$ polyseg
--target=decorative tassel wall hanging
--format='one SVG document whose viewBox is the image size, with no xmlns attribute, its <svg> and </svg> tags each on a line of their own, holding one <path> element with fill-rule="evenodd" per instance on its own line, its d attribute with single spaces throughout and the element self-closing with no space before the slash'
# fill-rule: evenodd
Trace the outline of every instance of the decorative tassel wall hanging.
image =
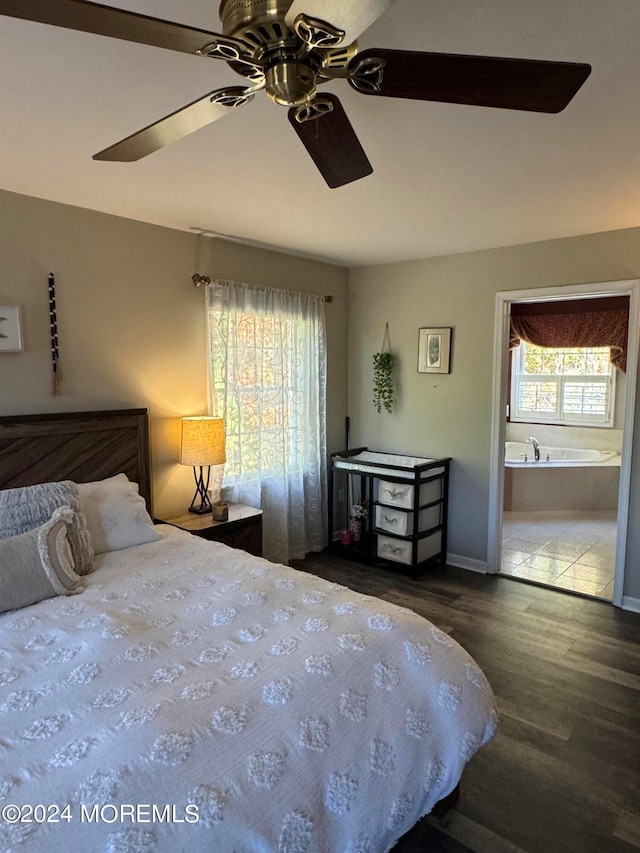
<svg viewBox="0 0 640 853">
<path fill-rule="evenodd" d="M 50 331 L 51 347 L 52 369 L 52 395 L 57 396 L 60 392 L 60 387 L 62 376 L 59 367 L 59 355 L 58 340 L 57 319 L 56 304 L 55 281 L 53 273 L 50 273 L 48 281 L 49 298 Z"/>
<path fill-rule="evenodd" d="M 198 228 L 192 228 L 191 230 L 195 231 L 199 234 L 196 239 L 196 250 L 195 267 L 196 271 L 192 276 L 192 280 L 195 287 L 198 287 L 210 285 L 212 280 L 211 277 L 202 274 L 198 272 L 201 266 L 203 239 L 204 239 L 205 231 Z"/>
</svg>

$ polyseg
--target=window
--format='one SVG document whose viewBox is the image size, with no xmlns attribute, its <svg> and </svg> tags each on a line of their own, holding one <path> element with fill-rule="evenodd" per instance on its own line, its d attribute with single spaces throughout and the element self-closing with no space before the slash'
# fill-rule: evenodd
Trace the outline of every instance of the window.
<svg viewBox="0 0 640 853">
<path fill-rule="evenodd" d="M 582 347 L 548 348 L 537 346 L 522 341 L 513 352 L 510 417 L 512 421 L 573 425 L 595 425 L 612 427 L 614 415 L 615 372 L 610 362 L 610 347 Z"/>
<path fill-rule="evenodd" d="M 327 508 L 326 485 L 326 354 L 324 304 L 322 296 L 228 282 L 213 282 L 207 289 L 212 411 L 226 420 L 226 461 L 222 497 L 263 509 L 263 554 L 276 563 L 304 557 L 307 552 L 322 550 L 326 544 Z"/>
<path fill-rule="evenodd" d="M 225 416 L 227 461 L 224 476 L 265 476 L 281 470 L 283 457 L 292 468 L 304 468 L 305 458 L 299 437 L 305 428 L 303 412 L 295 402 L 301 391 L 294 387 L 297 380 L 293 358 L 298 349 L 299 341 L 312 332 L 310 319 L 293 316 L 263 316 L 239 311 L 219 312 L 211 319 L 226 324 L 227 339 L 233 341 L 233 354 L 226 352 L 227 343 L 221 334 L 213 340 L 211 366 L 212 388 L 218 411 L 223 411 Z"/>
</svg>

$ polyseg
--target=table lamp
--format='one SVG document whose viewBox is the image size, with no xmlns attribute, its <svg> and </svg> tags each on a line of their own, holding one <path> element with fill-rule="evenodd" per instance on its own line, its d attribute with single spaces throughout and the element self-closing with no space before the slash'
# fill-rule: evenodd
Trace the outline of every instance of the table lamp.
<svg viewBox="0 0 640 853">
<path fill-rule="evenodd" d="M 182 417 L 182 432 L 180 456 L 179 460 L 181 464 L 193 466 L 196 489 L 189 511 L 199 515 L 212 511 L 212 506 L 208 494 L 210 474 L 210 465 L 221 465 L 226 462 L 225 443 L 225 430 L 223 418 L 203 417 Z M 206 467 L 206 480 L 203 474 Z"/>
</svg>

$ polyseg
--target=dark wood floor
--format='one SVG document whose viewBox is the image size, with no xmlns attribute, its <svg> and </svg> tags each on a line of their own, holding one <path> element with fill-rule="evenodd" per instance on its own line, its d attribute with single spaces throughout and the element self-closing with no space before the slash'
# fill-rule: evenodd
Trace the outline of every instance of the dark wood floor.
<svg viewBox="0 0 640 853">
<path fill-rule="evenodd" d="M 465 770 L 458 805 L 439 821 L 431 817 L 419 824 L 406 840 L 407 853 L 430 850 L 444 853 L 526 851 L 530 853 L 618 853 L 640 849 L 640 615 L 620 611 L 612 605 L 522 583 L 505 577 L 487 576 L 447 567 L 434 566 L 417 581 L 389 569 L 368 566 L 324 554 L 293 562 L 293 566 L 414 610 L 453 636 L 480 663 L 495 691 L 501 715 L 501 729 L 496 741 L 480 750 Z"/>
</svg>

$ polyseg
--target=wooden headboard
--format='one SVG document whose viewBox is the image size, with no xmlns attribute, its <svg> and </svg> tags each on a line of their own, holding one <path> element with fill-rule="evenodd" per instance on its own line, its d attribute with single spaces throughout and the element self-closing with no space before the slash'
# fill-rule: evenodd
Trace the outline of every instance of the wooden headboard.
<svg viewBox="0 0 640 853">
<path fill-rule="evenodd" d="M 124 472 L 130 480 L 136 482 L 152 516 L 147 409 L 127 409 L 87 412 L 0 417 L 0 489 L 26 486 L 38 483 L 65 480 L 84 482 L 103 479 Z"/>
</svg>

